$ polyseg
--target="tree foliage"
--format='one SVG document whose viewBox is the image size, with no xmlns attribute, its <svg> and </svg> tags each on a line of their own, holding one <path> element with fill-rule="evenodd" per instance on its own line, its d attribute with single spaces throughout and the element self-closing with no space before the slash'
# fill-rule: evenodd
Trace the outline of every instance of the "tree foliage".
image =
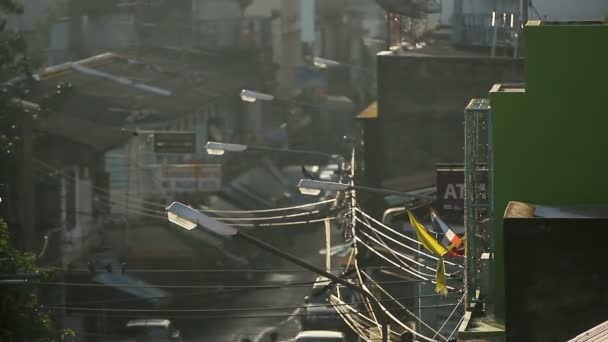
<svg viewBox="0 0 608 342">
<path fill-rule="evenodd" d="M 31 77 L 30 69 L 26 55 L 26 46 L 25 41 L 19 33 L 7 28 L 7 16 L 22 14 L 22 7 L 13 0 L 0 0 L 0 112 L 0 161 L 4 162 L 6 159 L 14 156 L 19 142 L 19 134 L 18 116 L 21 111 L 20 104 L 13 99 L 17 98 L 21 98 L 25 96 L 27 92 L 25 85 Z"/>
<path fill-rule="evenodd" d="M 0 274 L 4 280 L 11 279 L 29 279 L 26 283 L 0 284 L 0 341 L 10 342 L 15 341 L 48 341 L 52 333 L 52 326 L 49 316 L 40 310 L 36 292 L 35 279 L 47 279 L 52 276 L 52 271 L 48 269 L 41 269 L 36 266 L 36 256 L 30 253 L 23 253 L 11 246 L 8 228 L 6 223 L 0 219 Z"/>
<path fill-rule="evenodd" d="M 11 246 L 8 227 L 4 220 L 0 219 L 0 341 L 7 342 L 28 341 L 49 341 L 52 335 L 52 327 L 50 317 L 40 310 L 36 288 L 34 279 L 45 279 L 51 276 L 50 270 L 36 267 L 36 256 L 30 253 L 24 253 Z M 17 15 L 22 13 L 22 7 L 13 0 L 0 0 L 0 166 L 0 182 L 5 180 L 7 169 L 15 162 L 14 158 L 20 141 L 19 115 L 23 114 L 23 107 L 19 100 L 27 97 L 28 84 L 31 80 L 31 75 L 25 41 L 19 33 L 8 29 L 7 24 L 8 15 Z M 24 283 L 10 283 L 12 280 L 29 279 Z"/>
</svg>

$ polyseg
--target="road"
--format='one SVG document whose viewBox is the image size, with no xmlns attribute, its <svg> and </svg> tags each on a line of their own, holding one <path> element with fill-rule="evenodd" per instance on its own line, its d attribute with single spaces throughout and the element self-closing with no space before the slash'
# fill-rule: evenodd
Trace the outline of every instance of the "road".
<svg viewBox="0 0 608 342">
<path fill-rule="evenodd" d="M 278 326 L 282 326 L 290 321 L 299 320 L 297 309 L 270 310 L 235 313 L 234 316 L 252 316 L 256 318 L 232 318 L 228 320 L 208 320 L 200 323 L 198 330 L 184 331 L 184 336 L 187 342 L 238 342 L 244 337 L 250 338 L 252 342 L 262 341 L 267 334 Z M 223 303 L 221 307 L 241 308 L 254 307 L 293 307 L 302 305 L 303 299 L 311 290 L 307 287 L 297 287 L 293 288 L 287 288 L 263 290 L 257 290 L 247 294 L 236 297 L 231 303 Z M 315 276 L 307 271 L 287 274 L 274 274 L 269 277 L 287 282 L 306 282 L 313 281 Z M 278 336 L 286 339 L 293 336 Z"/>
<path fill-rule="evenodd" d="M 286 340 L 294 336 L 297 332 L 297 323 L 300 317 L 295 308 L 303 305 L 303 298 L 310 293 L 312 286 L 291 287 L 272 289 L 256 290 L 233 297 L 227 302 L 217 304 L 218 308 L 254 308 L 290 307 L 286 309 L 256 311 L 230 312 L 230 316 L 255 316 L 255 318 L 247 318 L 215 319 L 198 322 L 193 326 L 191 321 L 188 329 L 183 329 L 186 342 L 239 342 L 243 338 L 248 338 L 253 342 L 267 342 L 267 334 L 278 326 L 282 327 L 279 331 L 279 340 Z M 291 252 L 310 262 L 322 267 L 324 260 L 318 253 L 319 249 L 323 248 L 324 240 L 322 231 L 311 227 L 311 235 L 298 237 L 298 245 Z M 307 283 L 315 281 L 316 275 L 307 271 L 299 271 L 297 272 L 283 272 L 268 274 L 264 280 L 256 280 L 251 283 L 270 283 L 274 284 L 297 283 Z M 294 265 L 284 262 L 281 269 L 295 269 Z M 335 241 L 339 241 L 339 233 L 336 233 Z"/>
</svg>

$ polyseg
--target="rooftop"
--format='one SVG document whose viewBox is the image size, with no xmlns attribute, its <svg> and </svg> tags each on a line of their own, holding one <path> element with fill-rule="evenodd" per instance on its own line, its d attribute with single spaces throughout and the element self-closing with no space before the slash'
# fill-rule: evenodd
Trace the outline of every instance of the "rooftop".
<svg viewBox="0 0 608 342">
<path fill-rule="evenodd" d="M 568 341 L 569 342 L 597 342 L 604 341 L 608 340 L 608 321 L 603 323 L 579 335 Z"/>
<path fill-rule="evenodd" d="M 71 93 L 58 106 L 57 111 L 109 125 L 120 126 L 135 122 L 152 122 L 193 112 L 223 96 L 234 95 L 236 99 L 239 91 L 255 79 L 255 70 L 240 58 L 228 57 L 201 52 L 171 48 L 141 50 L 139 56 L 131 51 L 124 51 L 120 53 L 108 52 L 85 59 L 66 63 L 46 68 L 34 76 L 39 82 L 39 87 L 33 92 L 34 101 L 67 82 L 71 84 Z"/>
</svg>

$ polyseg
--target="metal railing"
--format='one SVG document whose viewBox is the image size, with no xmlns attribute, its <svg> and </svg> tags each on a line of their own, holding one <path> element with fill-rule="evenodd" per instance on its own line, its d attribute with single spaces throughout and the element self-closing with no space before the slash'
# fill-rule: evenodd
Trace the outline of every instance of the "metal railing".
<svg viewBox="0 0 608 342">
<path fill-rule="evenodd" d="M 521 24 L 517 15 L 508 13 L 493 13 L 485 14 L 469 13 L 467 14 L 461 14 L 455 17 L 453 35 L 452 39 L 455 45 L 481 47 L 492 47 L 493 45 L 499 47 L 516 47 Z"/>
</svg>

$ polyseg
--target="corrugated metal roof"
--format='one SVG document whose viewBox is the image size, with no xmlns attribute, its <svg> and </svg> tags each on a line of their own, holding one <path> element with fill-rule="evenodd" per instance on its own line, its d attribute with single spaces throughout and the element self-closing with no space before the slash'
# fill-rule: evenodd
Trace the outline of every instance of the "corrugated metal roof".
<svg viewBox="0 0 608 342">
<path fill-rule="evenodd" d="M 94 276 L 93 280 L 97 283 L 106 285 L 113 287 L 117 290 L 138 298 L 148 301 L 155 302 L 162 302 L 163 299 L 170 298 L 170 294 L 160 288 L 150 287 L 146 287 L 142 285 L 149 285 L 141 280 L 127 274 L 121 274 L 116 272 L 112 273 L 106 272 L 100 272 Z M 141 287 L 137 287 L 137 285 L 141 285 Z"/>
<path fill-rule="evenodd" d="M 569 342 L 599 342 L 608 341 L 608 321 L 607 321 L 583 333 L 568 341 Z"/>
<path fill-rule="evenodd" d="M 36 129 L 40 131 L 48 133 L 52 135 L 62 137 L 74 142 L 86 145 L 98 151 L 105 151 L 117 145 L 126 141 L 130 136 L 113 127 L 98 124 L 88 120 L 84 120 L 66 115 L 56 113 L 52 113 L 50 116 L 38 123 Z"/>
</svg>

